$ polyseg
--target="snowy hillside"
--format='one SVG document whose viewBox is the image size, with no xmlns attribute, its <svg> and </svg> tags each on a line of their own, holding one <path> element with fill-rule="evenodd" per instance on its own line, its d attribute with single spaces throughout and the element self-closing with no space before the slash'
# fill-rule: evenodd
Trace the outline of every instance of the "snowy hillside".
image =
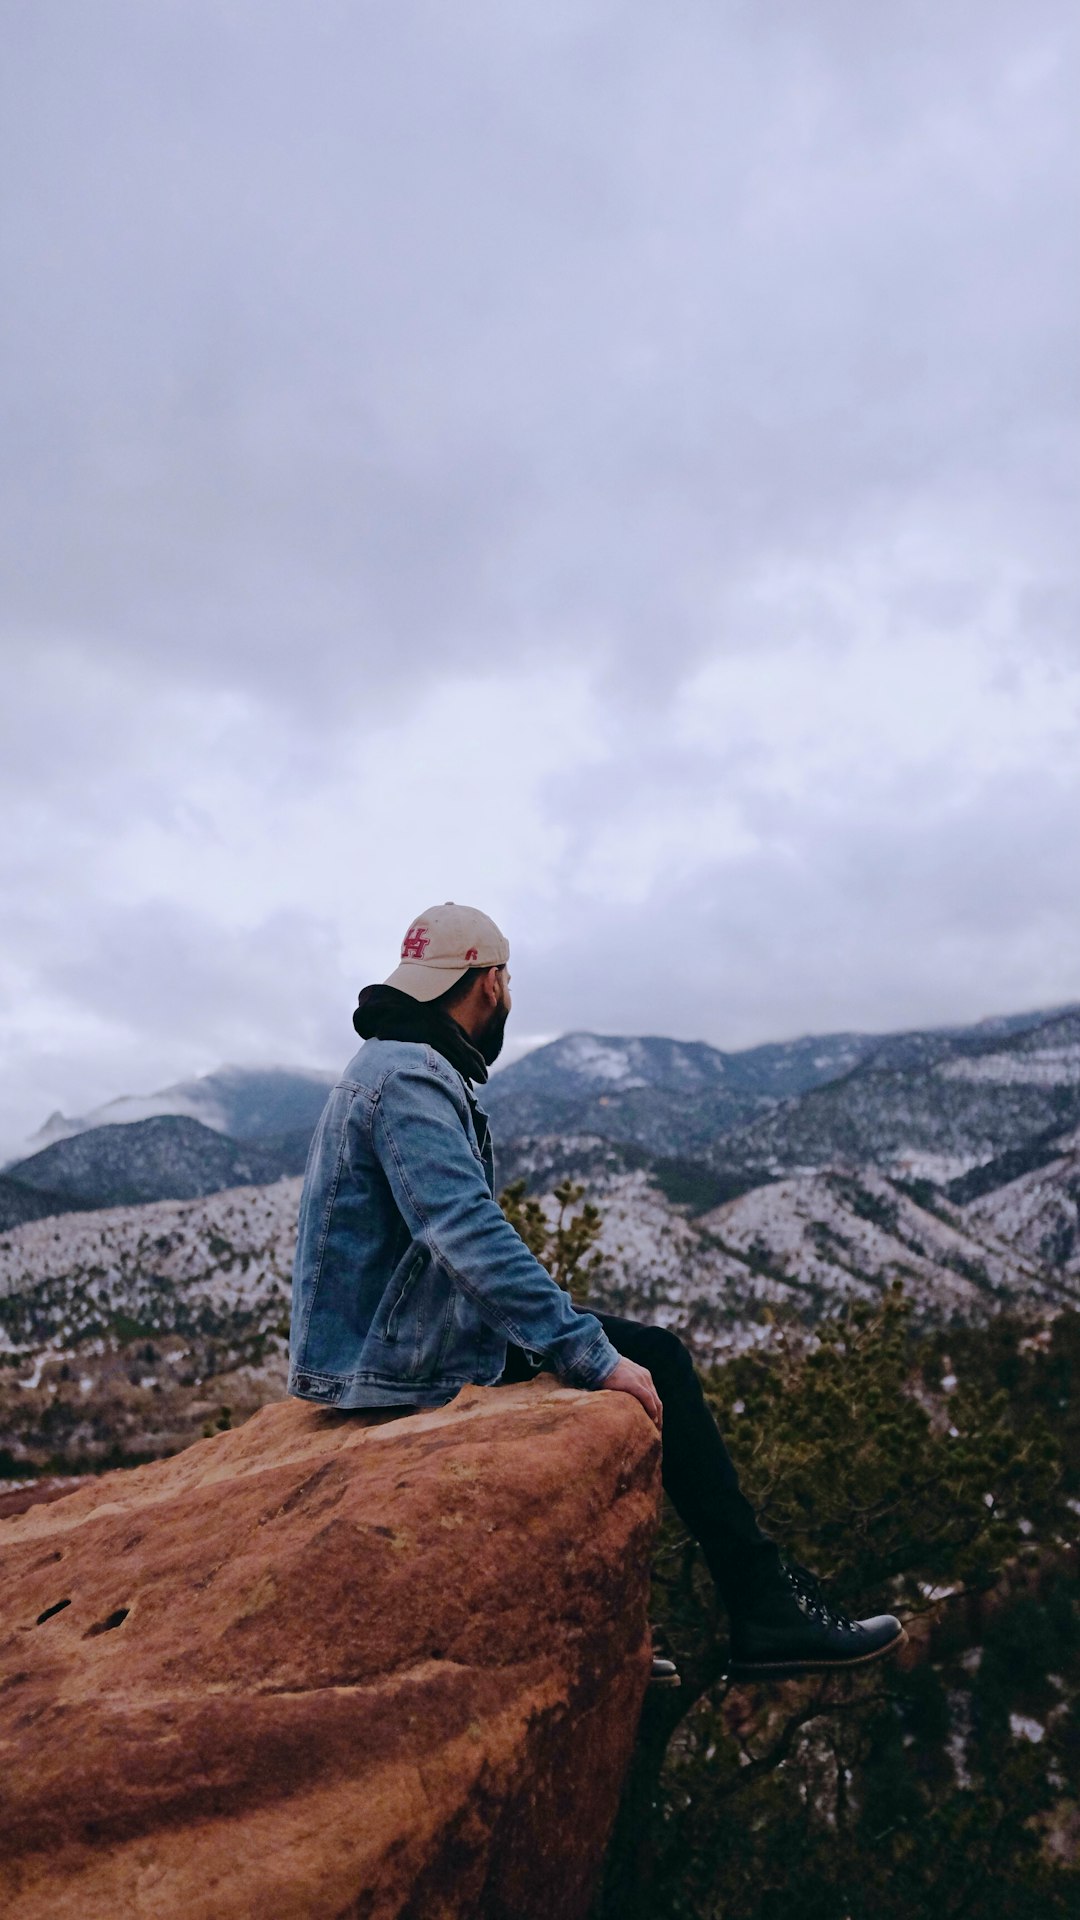
<svg viewBox="0 0 1080 1920">
<path fill-rule="evenodd" d="M 895 1055 L 893 1045 L 840 1081 L 820 1087 L 716 1141 L 710 1157 L 715 1164 L 758 1169 L 767 1174 L 800 1172 L 842 1163 L 855 1167 L 868 1164 L 894 1175 L 943 1185 L 1056 1132 L 1063 1134 L 1080 1121 L 1080 1013 L 1074 1011 L 1001 1039 L 940 1040 L 914 1065 L 881 1064 Z"/>
<path fill-rule="evenodd" d="M 1080 1291 L 1065 1274 L 1048 1272 L 1037 1260 L 1005 1242 L 995 1231 L 954 1208 L 928 1210 L 875 1170 L 864 1169 L 860 1176 L 834 1170 L 787 1179 L 749 1192 L 704 1218 L 700 1225 L 728 1248 L 759 1261 L 772 1275 L 786 1279 L 788 1309 L 818 1317 L 849 1297 L 873 1298 L 883 1287 L 898 1279 L 927 1323 L 940 1323 L 955 1315 L 978 1320 L 1005 1306 L 1048 1307 L 1080 1302 Z"/>
<path fill-rule="evenodd" d="M 501 1177 L 526 1176 L 553 1210 L 552 1188 L 568 1175 L 582 1182 L 603 1213 L 603 1267 L 590 1304 L 678 1329 L 703 1363 L 771 1337 L 774 1319 L 810 1324 L 854 1299 L 872 1301 L 899 1279 L 926 1326 L 986 1318 L 1012 1307 L 1044 1317 L 1066 1305 L 1080 1307 L 1080 1135 L 1078 1128 L 1055 1157 L 961 1206 L 937 1190 L 869 1167 L 836 1165 L 774 1179 L 696 1215 L 664 1190 L 675 1161 L 651 1166 L 644 1155 L 588 1134 L 526 1142 L 500 1168 Z M 31 1220 L 0 1234 L 0 1473 L 28 1464 L 94 1465 L 166 1452 L 283 1392 L 286 1366 L 290 1274 L 301 1180 L 295 1177 L 203 1196 Z"/>
<path fill-rule="evenodd" d="M 0 1236 L 0 1457 L 6 1451 L 9 1473 L 23 1462 L 98 1465 L 167 1453 L 199 1436 L 207 1422 L 227 1425 L 285 1389 L 290 1274 L 300 1182 L 294 1178 L 272 1186 L 234 1189 L 187 1202 L 167 1201 L 28 1223 Z"/>
<path fill-rule="evenodd" d="M 926 1325 L 944 1324 L 954 1316 L 979 1321 L 1006 1307 L 1043 1313 L 1067 1305 L 1080 1306 L 1080 1274 L 1075 1265 L 1050 1267 L 1024 1244 L 1010 1244 L 997 1221 L 936 1201 L 933 1212 L 875 1171 L 814 1173 L 759 1187 L 696 1219 L 670 1204 L 643 1171 L 593 1176 L 589 1187 L 605 1218 L 600 1247 L 609 1259 L 609 1276 L 596 1288 L 597 1305 L 676 1328 L 690 1340 L 701 1359 L 711 1359 L 765 1336 L 773 1315 L 810 1324 L 854 1299 L 872 1301 L 898 1279 Z"/>
<path fill-rule="evenodd" d="M 149 1334 L 195 1328 L 231 1333 L 239 1316 L 246 1327 L 266 1334 L 281 1322 L 291 1268 L 300 1180 L 294 1177 L 269 1186 L 235 1188 L 191 1201 L 165 1201 L 27 1223 L 0 1237 L 0 1349 L 54 1343 L 65 1348 L 106 1333 L 118 1319 L 135 1322 Z"/>
<path fill-rule="evenodd" d="M 1056 1158 L 971 1203 L 965 1212 L 979 1230 L 993 1232 L 1031 1258 L 1066 1276 L 1080 1286 L 1080 1129 L 1060 1141 L 1061 1152 Z"/>
</svg>

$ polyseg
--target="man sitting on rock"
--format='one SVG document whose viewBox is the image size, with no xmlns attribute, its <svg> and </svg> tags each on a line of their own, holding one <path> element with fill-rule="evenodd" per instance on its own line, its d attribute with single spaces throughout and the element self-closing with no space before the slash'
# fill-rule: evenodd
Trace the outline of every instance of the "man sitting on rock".
<svg viewBox="0 0 1080 1920">
<path fill-rule="evenodd" d="M 475 910 L 446 902 L 419 916 L 406 931 L 399 965 L 384 984 L 364 987 L 352 1022 L 364 1041 L 331 1093 L 311 1144 L 301 1201 L 293 1284 L 290 1393 L 340 1409 L 442 1406 L 465 1385 L 520 1381 L 547 1367 L 569 1388 L 620 1391 L 638 1399 L 662 1433 L 664 1486 L 685 1525 L 698 1541 L 731 1620 L 731 1674 L 751 1678 L 868 1663 L 900 1646 L 906 1635 L 891 1614 L 855 1622 L 827 1604 L 813 1575 L 785 1562 L 758 1524 L 706 1402 L 689 1353 L 675 1333 L 608 1314 L 578 1311 L 506 1219 L 496 1201 L 490 1128 L 475 1094 L 499 1053 L 511 1004 L 508 942 L 490 918 Z"/>
</svg>

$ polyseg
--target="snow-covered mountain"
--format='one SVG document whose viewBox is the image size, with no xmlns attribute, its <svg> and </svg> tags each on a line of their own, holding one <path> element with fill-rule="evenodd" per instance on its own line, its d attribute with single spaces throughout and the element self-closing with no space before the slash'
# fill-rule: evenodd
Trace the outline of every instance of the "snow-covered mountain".
<svg viewBox="0 0 1080 1920">
<path fill-rule="evenodd" d="M 60 1140 L 15 1166 L 0 1182 L 0 1229 L 45 1214 L 199 1196 L 244 1184 L 267 1184 L 303 1170 L 310 1136 L 310 1127 L 272 1139 L 237 1141 L 187 1117 L 165 1115 L 124 1125 L 100 1127 Z"/>
<path fill-rule="evenodd" d="M 655 1156 L 707 1159 L 712 1165 L 754 1169 L 825 1163 L 838 1152 L 846 1153 L 855 1135 L 871 1138 L 879 1107 L 883 1125 L 889 1126 L 889 1087 L 905 1091 L 909 1076 L 945 1071 L 952 1062 L 959 1077 L 974 1060 L 1021 1045 L 1025 1036 L 1070 1016 L 1070 1010 L 999 1017 L 972 1026 L 888 1035 L 846 1033 L 806 1037 L 729 1053 L 699 1042 L 573 1033 L 538 1049 L 493 1078 L 483 1094 L 501 1141 L 555 1134 L 588 1134 L 634 1145 Z M 1049 1057 L 1042 1068 L 1046 1085 L 1057 1084 Z M 1027 1138 L 1027 1118 L 1019 1113 L 1020 1135 Z M 850 1113 L 854 1117 L 845 1138 L 842 1122 Z M 864 1153 L 855 1145 L 856 1158 L 875 1158 L 874 1152 Z M 963 1094 L 951 1104 L 964 1108 Z"/>
<path fill-rule="evenodd" d="M 843 1078 L 812 1090 L 714 1141 L 709 1157 L 713 1164 L 776 1175 L 833 1165 L 874 1166 L 890 1173 L 943 1186 L 1000 1160 L 1003 1181 L 1013 1169 L 1009 1156 L 1046 1144 L 1080 1123 L 1080 1010 L 1072 1009 L 1006 1035 L 909 1036 L 903 1044 L 893 1041 Z M 912 1065 L 909 1040 L 921 1041 Z"/>
<path fill-rule="evenodd" d="M 29 1151 L 0 1169 L 0 1230 L 26 1220 L 79 1209 L 193 1196 L 249 1182 L 268 1183 L 302 1170 L 310 1138 L 336 1074 L 314 1069 L 225 1067 L 197 1080 L 181 1083 L 149 1096 L 123 1096 L 76 1120 L 55 1113 L 28 1145 Z"/>
<path fill-rule="evenodd" d="M 582 1032 L 567 1034 L 524 1057 L 491 1081 L 484 1098 L 505 1137 L 555 1130 L 557 1126 L 594 1127 L 611 1138 L 632 1139 L 657 1151 L 683 1150 L 707 1140 L 774 1103 L 849 1072 L 881 1044 L 881 1036 L 850 1034 L 814 1036 L 728 1053 L 706 1044 L 658 1037 L 604 1036 Z"/>
<path fill-rule="evenodd" d="M 771 1102 L 741 1075 L 731 1072 L 728 1056 L 702 1042 L 681 1042 L 655 1037 L 620 1037 L 572 1033 L 530 1054 L 493 1078 L 482 1095 L 501 1141 L 539 1134 L 598 1132 L 611 1139 L 634 1142 L 653 1151 L 699 1151 L 724 1130 L 752 1118 Z"/>
<path fill-rule="evenodd" d="M 182 1116 L 238 1140 L 263 1139 L 314 1126 L 337 1075 L 324 1070 L 275 1067 L 247 1068 L 226 1065 L 214 1072 L 146 1095 L 123 1095 L 80 1117 L 69 1117 L 55 1111 L 33 1137 L 26 1141 L 16 1159 L 23 1160 L 60 1140 L 103 1126 L 135 1123 L 160 1116 Z"/>
<path fill-rule="evenodd" d="M 491 1079 L 484 1093 L 499 1148 L 513 1165 L 524 1141 L 548 1140 L 547 1156 L 572 1171 L 569 1143 L 588 1137 L 619 1147 L 625 1170 L 650 1164 L 669 1198 L 708 1208 L 768 1179 L 831 1167 L 872 1168 L 911 1180 L 928 1180 L 962 1203 L 1054 1157 L 1059 1137 L 1080 1122 L 1080 1009 L 1051 1014 L 1025 1013 L 968 1027 L 887 1036 L 841 1033 L 726 1053 L 700 1042 L 573 1033 L 536 1050 Z M 225 1068 L 148 1098 L 118 1100 L 79 1121 L 53 1119 L 43 1131 L 63 1135 L 6 1168 L 0 1180 L 0 1228 L 52 1212 L 206 1193 L 244 1182 L 269 1182 L 302 1169 L 308 1141 L 335 1076 L 312 1070 Z"/>
</svg>

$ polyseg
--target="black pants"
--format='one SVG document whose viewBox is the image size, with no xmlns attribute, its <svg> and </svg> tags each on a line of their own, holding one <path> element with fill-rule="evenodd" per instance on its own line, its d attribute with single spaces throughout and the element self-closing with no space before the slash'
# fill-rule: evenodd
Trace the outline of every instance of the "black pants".
<svg viewBox="0 0 1080 1920">
<path fill-rule="evenodd" d="M 663 1407 L 662 1448 L 662 1483 L 683 1523 L 700 1544 L 716 1586 L 729 1611 L 737 1613 L 752 1604 L 755 1593 L 774 1576 L 780 1562 L 776 1545 L 760 1529 L 753 1509 L 740 1488 L 737 1473 L 715 1421 L 707 1405 L 690 1354 L 681 1339 L 671 1331 L 599 1312 L 596 1316 L 616 1351 L 649 1370 Z M 500 1385 L 521 1382 L 548 1368 L 546 1360 L 538 1370 L 520 1348 L 510 1345 Z"/>
</svg>

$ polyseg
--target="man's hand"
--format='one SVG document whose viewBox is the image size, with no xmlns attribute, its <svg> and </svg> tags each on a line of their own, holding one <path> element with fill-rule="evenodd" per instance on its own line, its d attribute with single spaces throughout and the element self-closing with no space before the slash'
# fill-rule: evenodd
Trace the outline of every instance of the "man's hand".
<svg viewBox="0 0 1080 1920">
<path fill-rule="evenodd" d="M 601 1382 L 601 1388 L 627 1392 L 638 1399 L 658 1428 L 662 1429 L 662 1405 L 649 1370 L 625 1357 L 620 1357 L 617 1366 L 607 1378 Z"/>
</svg>

